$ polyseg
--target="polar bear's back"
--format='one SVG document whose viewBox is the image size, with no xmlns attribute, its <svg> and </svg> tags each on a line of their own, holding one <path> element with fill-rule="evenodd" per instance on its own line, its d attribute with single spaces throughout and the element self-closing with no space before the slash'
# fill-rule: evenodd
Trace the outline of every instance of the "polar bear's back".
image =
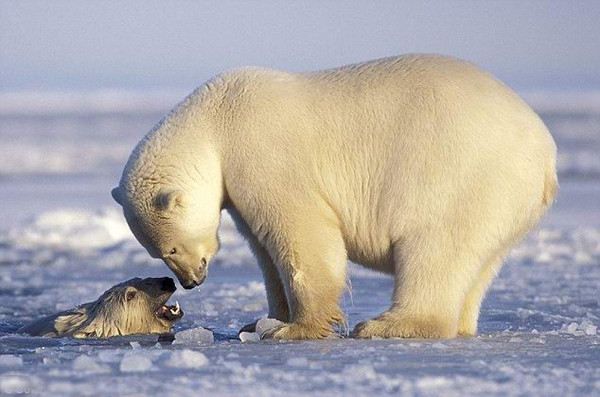
<svg viewBox="0 0 600 397">
<path fill-rule="evenodd" d="M 263 186 L 264 192 L 231 192 L 233 196 L 252 196 L 254 202 L 263 202 L 276 195 L 282 202 L 315 207 L 304 211 L 315 215 L 324 210 L 340 224 L 352 259 L 375 262 L 388 255 L 390 241 L 427 230 L 454 230 L 457 238 L 472 239 L 472 235 L 459 236 L 460 232 L 479 233 L 493 239 L 509 239 L 539 219 L 555 190 L 555 145 L 543 122 L 517 95 L 489 74 L 467 62 L 447 57 L 431 55 L 405 55 L 317 72 L 294 74 L 271 71 L 249 70 L 235 76 L 238 82 L 251 82 L 241 90 L 228 90 L 242 94 L 234 99 L 240 104 L 245 94 L 251 111 L 237 112 L 246 116 L 229 145 L 236 160 L 227 165 L 235 175 L 243 175 L 244 186 Z M 270 181 L 265 185 L 265 172 Z"/>
<path fill-rule="evenodd" d="M 355 218 L 368 213 L 373 206 L 373 192 L 377 192 L 377 202 L 386 209 L 377 208 L 379 225 L 384 225 L 386 220 L 404 224 L 412 217 L 419 223 L 446 208 L 464 215 L 470 211 L 459 203 L 466 202 L 472 210 L 485 202 L 502 211 L 503 201 L 507 203 L 504 215 L 511 218 L 516 207 L 528 213 L 540 204 L 546 173 L 554 174 L 556 147 L 541 119 L 512 91 L 486 72 L 465 61 L 434 55 L 409 55 L 380 60 L 304 75 L 318 137 L 319 146 L 312 149 L 320 163 L 321 179 L 328 181 L 322 187 L 341 208 L 348 207 L 346 191 L 336 192 L 342 186 L 351 191 L 366 194 L 356 200 Z M 481 216 L 490 211 L 480 208 Z M 399 214 L 394 216 L 394 207 Z"/>
</svg>

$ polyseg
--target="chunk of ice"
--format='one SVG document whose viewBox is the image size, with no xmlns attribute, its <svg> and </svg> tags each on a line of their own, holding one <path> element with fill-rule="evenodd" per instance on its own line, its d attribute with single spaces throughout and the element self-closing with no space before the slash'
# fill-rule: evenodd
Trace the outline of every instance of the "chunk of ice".
<svg viewBox="0 0 600 397">
<path fill-rule="evenodd" d="M 586 335 L 597 335 L 597 326 L 590 324 L 588 324 L 585 329 L 584 332 L 585 330 Z"/>
<path fill-rule="evenodd" d="M 22 358 L 14 355 L 0 355 L 0 367 L 19 367 L 23 365 L 23 362 Z"/>
<path fill-rule="evenodd" d="M 260 335 L 257 333 L 245 332 L 241 332 L 239 335 L 239 339 L 243 342 L 256 342 L 260 341 Z"/>
<path fill-rule="evenodd" d="M 284 323 L 276 319 L 270 318 L 262 318 L 257 321 L 256 326 L 255 332 L 243 332 L 239 334 L 239 339 L 243 342 L 255 342 L 259 341 L 264 333 Z"/>
<path fill-rule="evenodd" d="M 596 326 L 587 320 L 585 320 L 579 325 L 578 329 L 582 331 L 587 335 L 596 335 L 597 333 L 597 326 Z"/>
<path fill-rule="evenodd" d="M 309 365 L 308 359 L 305 357 L 294 357 L 287 360 L 287 364 L 290 366 L 295 367 L 308 367 Z"/>
<path fill-rule="evenodd" d="M 121 355 L 124 351 L 114 350 L 104 350 L 99 352 L 98 353 L 98 361 L 102 362 L 103 363 L 116 363 L 120 362 L 122 358 Z"/>
<path fill-rule="evenodd" d="M 255 342 L 259 341 L 264 333 L 284 323 L 276 319 L 270 318 L 262 318 L 257 321 L 256 326 L 255 332 L 243 332 L 239 334 L 239 337 L 242 342 Z"/>
<path fill-rule="evenodd" d="M 197 368 L 205 366 L 209 363 L 208 359 L 203 353 L 195 351 L 188 349 L 184 349 L 179 351 L 173 351 L 170 355 L 168 359 L 165 363 L 167 366 L 177 368 Z"/>
<path fill-rule="evenodd" d="M 583 320 L 581 323 L 573 322 L 567 325 L 565 324 L 562 325 L 560 332 L 575 335 L 573 336 L 596 335 L 597 333 L 597 327 L 588 320 Z"/>
<path fill-rule="evenodd" d="M 130 342 L 131 347 L 135 350 L 136 349 L 140 349 L 141 347 L 140 343 L 136 341 L 132 341 L 133 342 Z"/>
<path fill-rule="evenodd" d="M 111 372 L 109 367 L 105 365 L 102 365 L 96 362 L 93 358 L 86 355 L 81 355 L 76 358 L 73 362 L 72 366 L 74 370 L 78 372 L 97 373 L 107 373 Z"/>
<path fill-rule="evenodd" d="M 30 393 L 31 388 L 30 384 L 30 380 L 24 376 L 17 374 L 3 374 L 0 378 L 0 393 L 3 395 L 20 395 Z"/>
<path fill-rule="evenodd" d="M 149 357 L 138 353 L 126 353 L 123 357 L 120 363 L 120 372 L 144 372 L 149 370 L 153 367 L 152 361 Z"/>
<path fill-rule="evenodd" d="M 174 345 L 180 344 L 201 343 L 207 344 L 210 343 L 214 343 L 214 336 L 213 332 L 202 327 L 198 327 L 175 333 L 175 338 L 173 342 Z"/>
<path fill-rule="evenodd" d="M 262 337 L 263 334 L 267 331 L 280 325 L 284 324 L 284 323 L 276 319 L 270 318 L 262 318 L 257 321 L 256 328 L 256 333 Z"/>
</svg>

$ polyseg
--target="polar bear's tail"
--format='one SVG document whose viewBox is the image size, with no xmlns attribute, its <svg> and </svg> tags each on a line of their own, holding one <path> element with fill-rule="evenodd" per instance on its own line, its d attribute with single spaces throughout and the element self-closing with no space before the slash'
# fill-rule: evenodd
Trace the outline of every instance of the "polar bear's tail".
<svg viewBox="0 0 600 397">
<path fill-rule="evenodd" d="M 546 168 L 545 175 L 544 187 L 542 199 L 542 204 L 548 208 L 553 202 L 558 190 L 558 182 L 557 178 L 556 171 L 554 164 L 548 164 Z"/>
</svg>

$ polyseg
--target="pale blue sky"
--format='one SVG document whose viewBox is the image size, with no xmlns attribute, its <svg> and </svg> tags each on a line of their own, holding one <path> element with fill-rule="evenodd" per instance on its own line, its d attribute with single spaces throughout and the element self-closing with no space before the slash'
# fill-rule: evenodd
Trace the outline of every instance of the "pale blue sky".
<svg viewBox="0 0 600 397">
<path fill-rule="evenodd" d="M 0 91 L 59 89 L 89 90 L 99 88 L 190 89 L 221 70 L 244 65 L 256 65 L 293 70 L 316 69 L 408 52 L 435 52 L 455 55 L 472 61 L 487 69 L 518 90 L 548 89 L 555 90 L 600 90 L 600 1 L 402 1 L 138 1 L 56 1 L 0 0 Z"/>
</svg>

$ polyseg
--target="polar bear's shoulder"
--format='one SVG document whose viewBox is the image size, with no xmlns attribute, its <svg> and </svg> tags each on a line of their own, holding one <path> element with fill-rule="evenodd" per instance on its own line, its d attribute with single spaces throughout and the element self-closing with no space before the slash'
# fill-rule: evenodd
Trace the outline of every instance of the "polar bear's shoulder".
<svg viewBox="0 0 600 397">
<path fill-rule="evenodd" d="M 208 80 L 205 84 L 200 87 L 190 96 L 198 100 L 210 97 L 219 97 L 232 91 L 241 90 L 246 91 L 267 87 L 272 84 L 289 83 L 298 80 L 300 74 L 282 71 L 268 68 L 253 66 L 246 66 L 244 67 L 236 68 L 225 71 Z"/>
</svg>

